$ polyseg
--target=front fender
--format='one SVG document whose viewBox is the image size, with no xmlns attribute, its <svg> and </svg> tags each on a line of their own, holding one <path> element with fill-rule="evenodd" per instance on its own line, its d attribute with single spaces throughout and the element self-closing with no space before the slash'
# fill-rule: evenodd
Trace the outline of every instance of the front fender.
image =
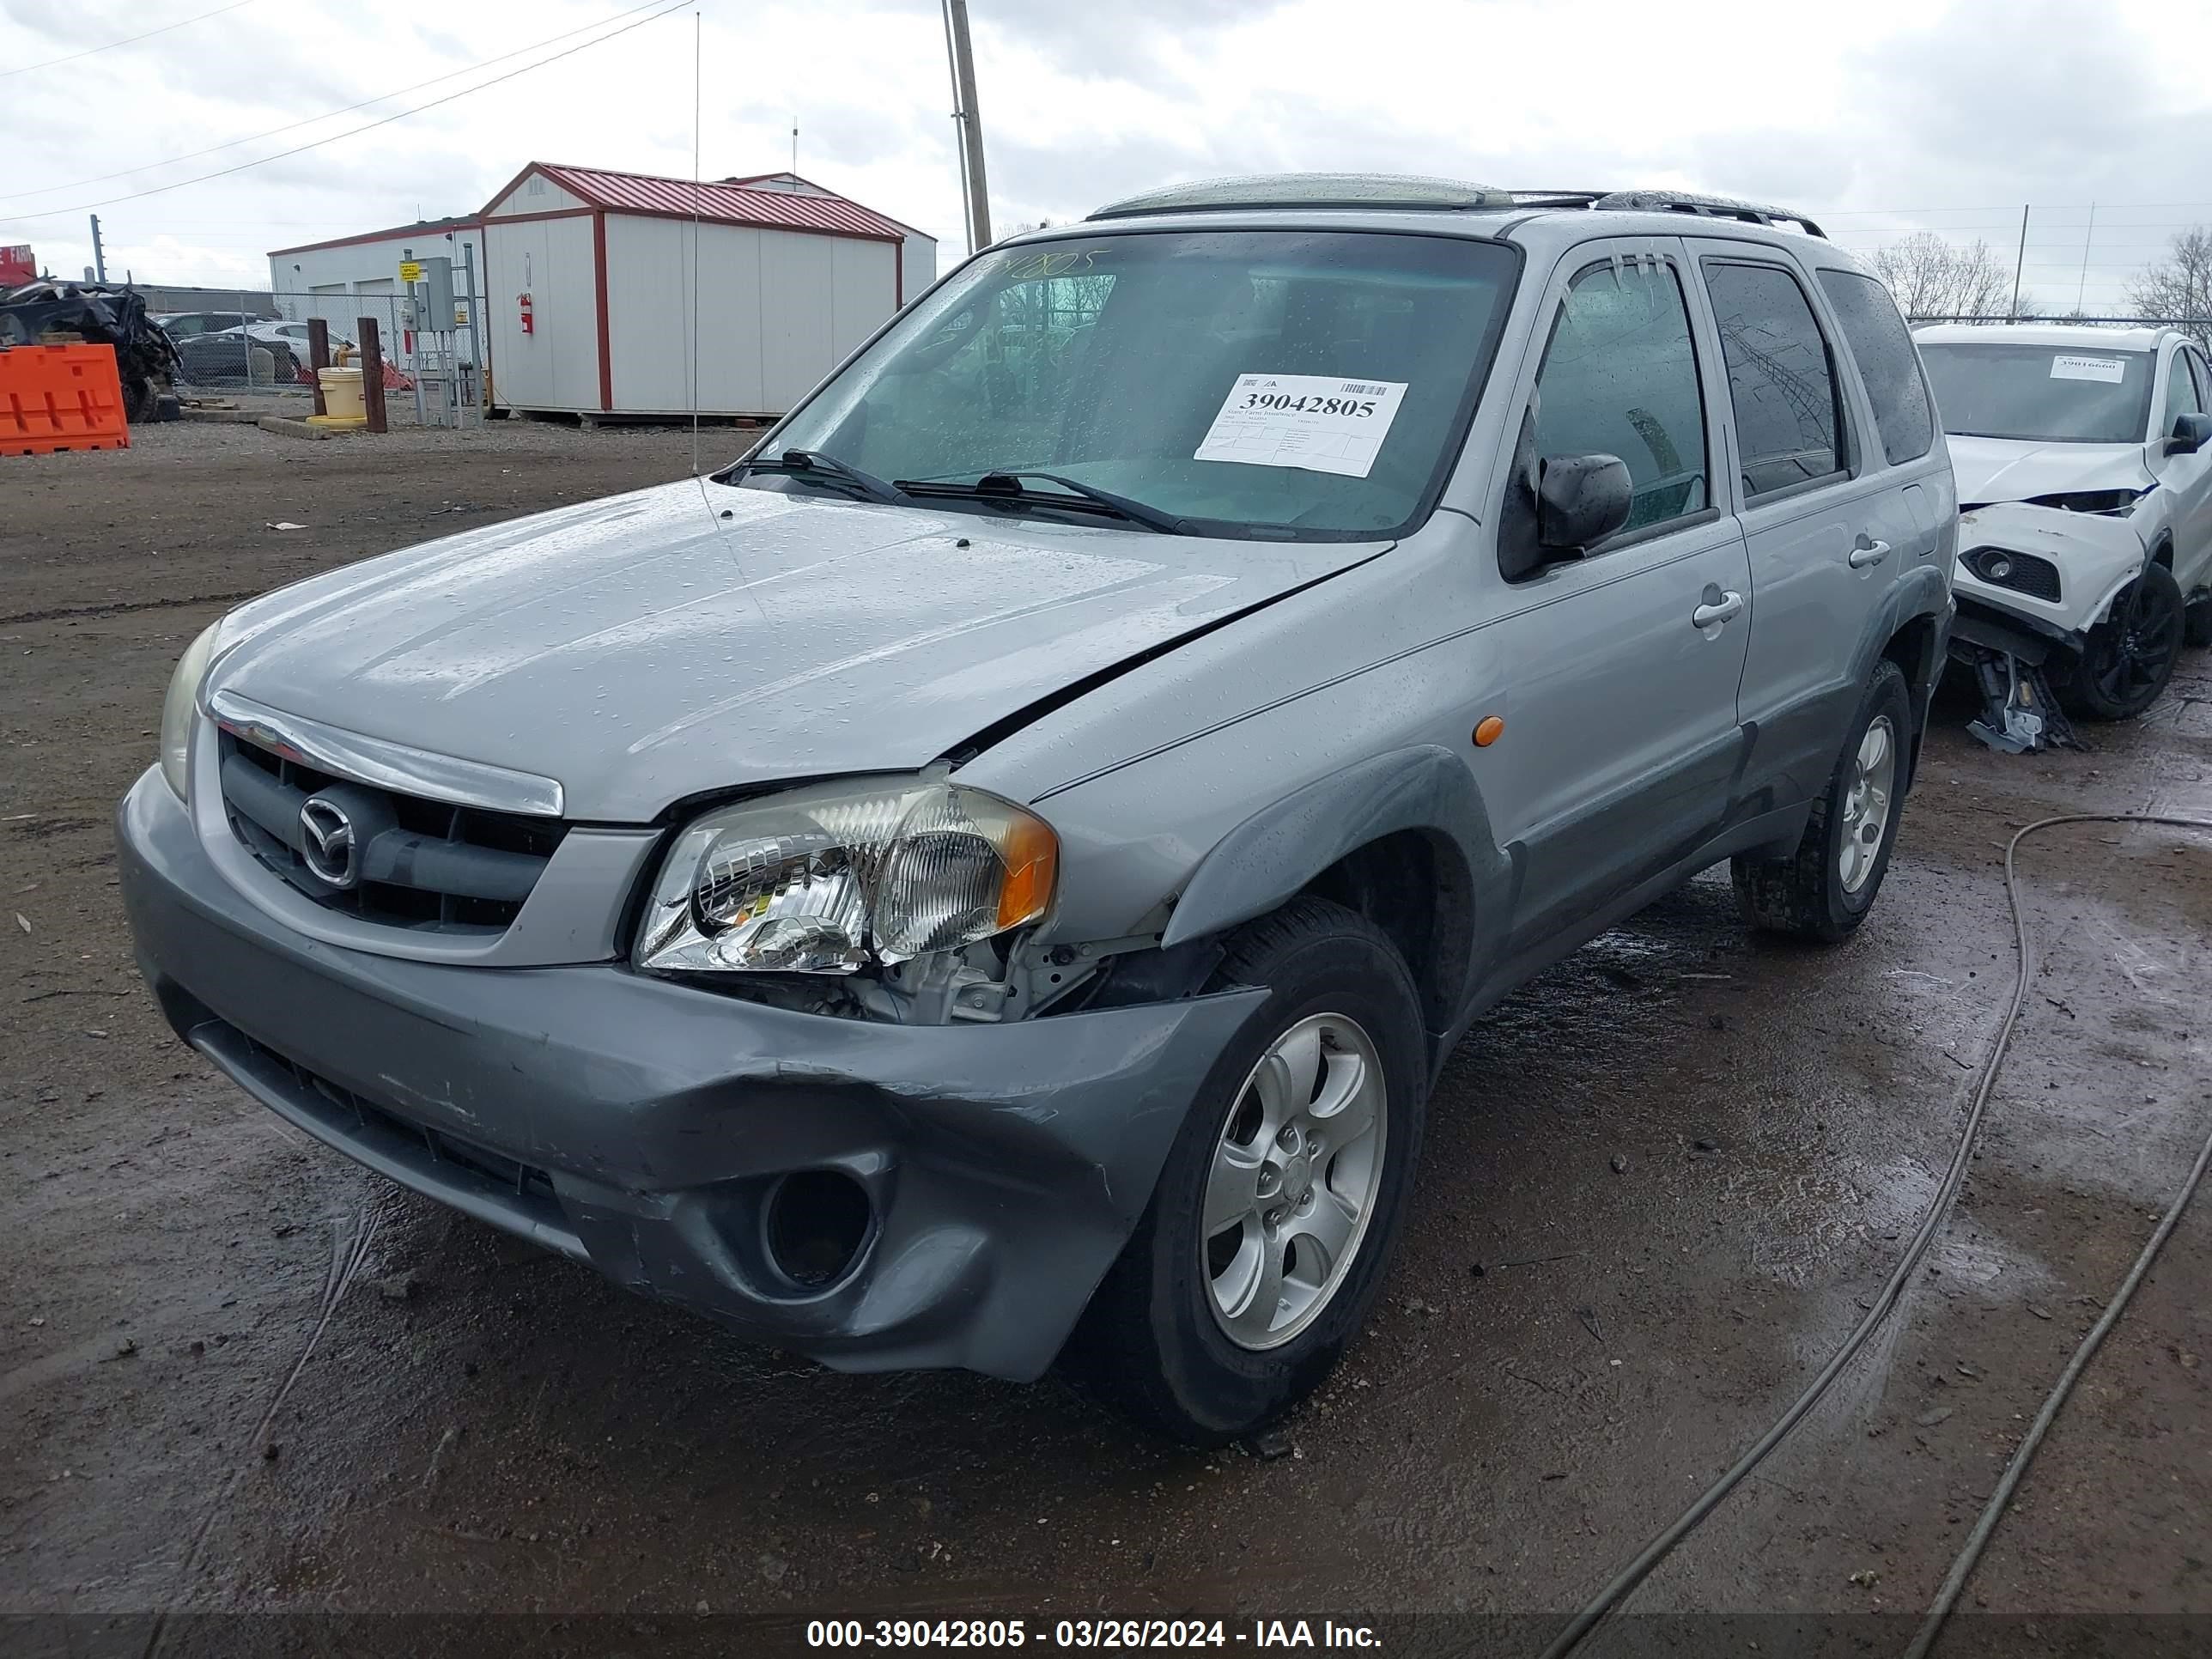
<svg viewBox="0 0 2212 1659">
<path fill-rule="evenodd" d="M 1164 948 L 1219 933 L 1275 909 L 1348 854 L 1391 834 L 1411 830 L 1425 836 L 1438 860 L 1430 1016 L 1455 1017 L 1469 987 L 1476 918 L 1508 914 L 1512 866 L 1497 845 L 1486 807 L 1468 768 L 1452 751 L 1433 744 L 1410 746 L 1369 757 L 1305 786 L 1237 823 L 1199 863 L 1175 905 L 1161 941 Z"/>
</svg>

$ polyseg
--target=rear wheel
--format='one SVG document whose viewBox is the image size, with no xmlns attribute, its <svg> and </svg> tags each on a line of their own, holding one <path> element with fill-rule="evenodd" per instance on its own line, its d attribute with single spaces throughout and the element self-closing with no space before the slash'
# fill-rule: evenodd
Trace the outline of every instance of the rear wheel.
<svg viewBox="0 0 2212 1659">
<path fill-rule="evenodd" d="M 1894 842 L 1909 765 L 1912 717 L 1905 676 L 1893 662 L 1882 659 L 1868 684 L 1825 794 L 1816 801 L 1796 849 L 1784 860 L 1735 858 L 1730 866 L 1740 910 L 1758 928 L 1826 943 L 1838 943 L 1856 931 L 1871 908 L 1884 878 Z"/>
<path fill-rule="evenodd" d="M 2195 649 L 2212 647 L 2212 593 L 2203 593 L 2188 606 L 2185 613 L 2185 642 Z"/>
<path fill-rule="evenodd" d="M 2069 712 L 2087 719 L 2107 722 L 2131 719 L 2145 712 L 2164 690 L 2177 665 L 2185 623 L 2183 598 L 2172 574 L 2162 566 L 2151 565 L 2115 598 L 2105 620 L 2093 628 L 2069 675 L 2055 688 Z"/>
<path fill-rule="evenodd" d="M 1147 1425 L 1194 1445 L 1217 1444 L 1264 1427 L 1319 1385 L 1336 1362 L 1376 1296 L 1397 1231 L 1420 1138 L 1426 1073 L 1418 1000 L 1407 969 L 1388 939 L 1357 913 L 1317 899 L 1302 899 L 1237 933 L 1214 984 L 1266 987 L 1270 995 L 1203 1085 L 1170 1153 L 1149 1208 L 1086 1312 L 1070 1357 L 1098 1389 Z"/>
</svg>

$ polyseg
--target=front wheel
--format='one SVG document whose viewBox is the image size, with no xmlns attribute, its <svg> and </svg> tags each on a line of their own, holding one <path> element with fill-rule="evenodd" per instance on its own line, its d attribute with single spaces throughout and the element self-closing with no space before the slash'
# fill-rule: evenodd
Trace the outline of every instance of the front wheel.
<svg viewBox="0 0 2212 1659">
<path fill-rule="evenodd" d="M 2114 599 L 2105 620 L 2093 628 L 2069 675 L 2054 688 L 2069 711 L 2083 718 L 2106 722 L 2130 720 L 2146 711 L 2164 690 L 2177 665 L 2185 626 L 2185 609 L 2178 581 L 2166 567 L 2153 564 Z"/>
<path fill-rule="evenodd" d="M 1214 980 L 1215 987 L 1264 986 L 1269 996 L 1203 1085 L 1169 1155 L 1150 1206 L 1087 1310 L 1070 1356 L 1097 1387 L 1146 1425 L 1193 1445 L 1215 1445 L 1263 1428 L 1321 1384 L 1374 1300 L 1395 1238 L 1420 1139 L 1427 1069 L 1418 1000 L 1407 969 L 1386 936 L 1356 913 L 1317 899 L 1301 899 L 1238 932 Z"/>
<path fill-rule="evenodd" d="M 1838 943 L 1856 931 L 1871 908 L 1891 860 L 1908 772 L 1912 713 L 1905 677 L 1894 663 L 1881 659 L 1863 695 L 1826 792 L 1814 804 L 1800 842 L 1790 856 L 1777 860 L 1736 856 L 1730 866 L 1740 910 L 1755 927 L 1826 943 Z"/>
</svg>

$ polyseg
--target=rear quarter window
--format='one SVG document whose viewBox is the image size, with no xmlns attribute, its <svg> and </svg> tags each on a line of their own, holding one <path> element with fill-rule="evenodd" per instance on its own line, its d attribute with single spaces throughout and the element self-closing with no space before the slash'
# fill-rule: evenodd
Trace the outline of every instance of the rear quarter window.
<svg viewBox="0 0 2212 1659">
<path fill-rule="evenodd" d="M 1835 313 L 1848 349 L 1857 366 L 1869 397 L 1886 458 L 1893 466 L 1922 457 L 1932 446 L 1934 433 L 1932 408 L 1919 360 L 1907 328 L 1887 290 L 1875 279 L 1857 273 L 1824 268 L 1816 272 L 1820 284 Z"/>
</svg>

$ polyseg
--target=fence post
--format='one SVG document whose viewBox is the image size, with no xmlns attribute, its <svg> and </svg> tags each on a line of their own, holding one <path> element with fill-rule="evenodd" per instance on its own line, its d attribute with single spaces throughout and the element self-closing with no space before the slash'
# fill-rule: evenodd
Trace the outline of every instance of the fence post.
<svg viewBox="0 0 2212 1659">
<path fill-rule="evenodd" d="M 313 413 L 318 416 L 327 415 L 319 371 L 330 364 L 327 321 L 318 314 L 308 320 L 309 369 L 314 382 L 313 389 Z"/>
<path fill-rule="evenodd" d="M 366 316 L 358 319 L 361 338 L 364 404 L 368 432 L 380 434 L 388 430 L 384 391 L 383 359 L 376 319 Z"/>
</svg>

